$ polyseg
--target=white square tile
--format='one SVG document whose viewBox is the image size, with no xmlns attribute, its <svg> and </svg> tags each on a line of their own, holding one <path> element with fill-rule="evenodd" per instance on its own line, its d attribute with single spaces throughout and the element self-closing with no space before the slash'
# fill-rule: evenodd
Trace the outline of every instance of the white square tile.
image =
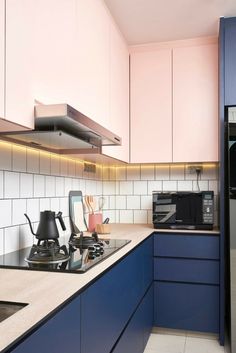
<svg viewBox="0 0 236 353">
<path fill-rule="evenodd" d="M 27 214 L 32 222 L 34 222 L 39 221 L 39 199 L 27 199 Z M 27 221 L 25 217 L 25 222 L 23 223 L 27 223 Z"/>
<path fill-rule="evenodd" d="M 200 180 L 199 183 L 200 192 L 201 191 L 208 191 L 209 189 L 209 182 L 206 180 L 202 181 L 204 180 Z M 193 191 L 198 191 L 198 187 L 197 182 L 196 180 L 193 180 Z"/>
<path fill-rule="evenodd" d="M 60 198 L 60 211 L 62 212 L 62 216 L 64 217 L 68 217 L 69 215 L 69 204 L 68 197 L 62 197 L 64 198 Z"/>
<path fill-rule="evenodd" d="M 51 159 L 49 154 L 42 151 L 40 151 L 40 174 L 43 174 L 50 175 L 51 171 Z"/>
<path fill-rule="evenodd" d="M 148 182 L 146 181 L 134 181 L 134 195 L 147 195 L 147 188 Z"/>
<path fill-rule="evenodd" d="M 125 209 L 127 208 L 126 201 L 126 196 L 122 196 L 118 195 L 116 197 L 116 209 Z"/>
<path fill-rule="evenodd" d="M 4 142 L 0 141 L 0 169 L 3 170 L 12 170 L 12 145 Z"/>
<path fill-rule="evenodd" d="M 107 166 L 103 166 L 102 171 L 102 178 L 104 181 L 108 181 L 109 179 L 109 167 Z"/>
<path fill-rule="evenodd" d="M 13 144 L 12 151 L 12 167 L 13 171 L 20 171 L 25 172 L 26 170 L 26 147 L 18 146 L 14 146 Z"/>
<path fill-rule="evenodd" d="M 45 178 L 46 190 L 46 194 L 44 194 L 48 197 L 55 197 L 56 193 L 56 186 L 55 177 L 53 176 L 46 176 Z"/>
<path fill-rule="evenodd" d="M 47 210 L 50 210 L 50 199 L 48 198 L 42 198 L 41 197 L 39 206 L 40 208 L 40 212 Z"/>
<path fill-rule="evenodd" d="M 133 182 L 131 181 L 120 181 L 119 184 L 119 191 L 120 195 L 132 195 L 133 193 Z"/>
<path fill-rule="evenodd" d="M 155 179 L 158 180 L 169 180 L 170 178 L 170 166 L 168 165 L 157 165 L 155 168 Z"/>
<path fill-rule="evenodd" d="M 173 180 L 184 180 L 185 174 L 185 170 L 184 165 L 178 166 L 180 165 L 170 165 L 170 179 Z"/>
<path fill-rule="evenodd" d="M 68 197 L 69 193 L 72 189 L 72 179 L 70 178 L 65 178 L 65 188 L 64 195 Z"/>
<path fill-rule="evenodd" d="M 120 220 L 119 218 L 120 223 L 133 223 L 133 211 L 131 210 L 120 210 L 120 218 L 119 216 Z"/>
<path fill-rule="evenodd" d="M 5 198 L 18 198 L 20 193 L 20 178 L 19 173 L 5 171 L 4 174 L 4 186 Z"/>
<path fill-rule="evenodd" d="M 145 165 L 141 165 L 141 180 L 154 180 L 155 178 L 155 167 L 153 166 Z"/>
<path fill-rule="evenodd" d="M 116 183 L 113 181 L 105 181 L 103 184 L 103 194 L 106 195 L 116 195 Z"/>
<path fill-rule="evenodd" d="M 19 227 L 17 226 L 15 227 L 13 227 L 5 228 L 4 234 L 5 246 L 5 253 L 9 253 L 15 251 L 19 249 Z"/>
<path fill-rule="evenodd" d="M 39 168 L 40 164 L 39 159 L 39 151 L 31 149 L 27 149 L 27 172 L 32 173 L 39 173 Z"/>
<path fill-rule="evenodd" d="M 26 213 L 26 199 L 16 199 L 18 200 L 13 200 L 12 205 L 12 225 L 17 225 L 24 224 L 25 222 L 26 217 L 25 219 L 24 213 Z"/>
<path fill-rule="evenodd" d="M 127 196 L 127 209 L 140 209 L 140 196 L 135 196 L 131 195 L 133 196 Z"/>
<path fill-rule="evenodd" d="M 97 195 L 102 195 L 103 186 L 103 182 L 101 181 L 97 181 L 96 183 Z"/>
<path fill-rule="evenodd" d="M 148 195 L 150 196 L 141 196 L 141 209 L 145 209 L 148 210 L 152 209 L 152 196 Z"/>
<path fill-rule="evenodd" d="M 116 167 L 110 167 L 109 170 L 109 180 L 113 181 L 116 180 Z"/>
<path fill-rule="evenodd" d="M 141 176 L 141 172 L 140 165 L 136 166 L 130 165 L 132 166 L 127 166 L 127 180 L 140 180 Z"/>
<path fill-rule="evenodd" d="M 55 180 L 56 188 L 56 196 L 60 196 L 61 197 L 65 195 L 65 182 L 63 177 L 56 177 L 56 182 Z"/>
<path fill-rule="evenodd" d="M 94 180 L 87 180 L 85 181 L 86 187 L 86 194 L 91 195 L 96 195 L 97 193 L 97 182 Z M 111 195 L 114 191 L 111 188 L 110 190 L 111 192 L 110 191 Z"/>
<path fill-rule="evenodd" d="M 200 353 L 198 352 L 207 353 L 224 353 L 224 347 L 220 346 L 217 340 L 201 338 L 187 337 L 186 340 L 185 353 Z"/>
<path fill-rule="evenodd" d="M 116 180 L 126 180 L 126 176 L 127 168 L 125 167 L 117 167 L 116 170 Z"/>
<path fill-rule="evenodd" d="M 186 338 L 185 336 L 179 336 L 160 334 L 151 334 L 146 347 L 147 352 L 148 350 L 152 351 L 156 353 L 183 353 L 184 351 L 185 344 Z M 202 352 L 202 353 L 204 352 L 200 351 L 197 353 Z"/>
<path fill-rule="evenodd" d="M 214 192 L 214 195 L 218 195 L 219 193 L 219 182 L 216 180 L 209 180 L 209 190 Z"/>
<path fill-rule="evenodd" d="M 177 187 L 178 191 L 192 191 L 193 189 L 192 181 L 190 180 L 179 180 L 181 181 L 177 181 Z"/>
<path fill-rule="evenodd" d="M 153 191 L 162 191 L 162 181 L 148 181 L 148 195 L 152 195 Z"/>
<path fill-rule="evenodd" d="M 216 180 L 219 178 L 219 167 L 218 165 L 212 166 L 207 166 L 203 165 L 203 171 L 201 175 L 201 179 Z"/>
<path fill-rule="evenodd" d="M 116 210 L 116 223 L 120 223 L 120 214 L 119 210 Z"/>
<path fill-rule="evenodd" d="M 33 197 L 33 176 L 34 175 L 30 174 L 21 173 L 20 176 L 20 197 L 23 198 L 28 198 Z"/>
<path fill-rule="evenodd" d="M 50 157 L 51 159 L 51 167 L 50 174 L 55 176 L 59 176 L 60 174 L 60 161 L 59 156 L 57 156 L 53 154 L 52 153 Z"/>
<path fill-rule="evenodd" d="M 152 210 L 148 210 L 148 224 L 152 224 L 153 222 L 152 218 L 153 214 Z"/>
<path fill-rule="evenodd" d="M 98 203 L 99 201 L 98 206 L 99 208 L 99 202 L 100 204 L 101 206 L 102 204 L 103 203 L 103 208 L 101 209 L 105 210 L 109 210 L 110 208 L 110 197 L 107 195 L 103 195 L 102 197 L 104 201 L 102 202 L 102 198 L 100 202 L 99 200 Z"/>
<path fill-rule="evenodd" d="M 58 213 L 60 210 L 60 202 L 59 198 L 51 198 L 50 201 L 50 209 L 55 212 Z"/>
<path fill-rule="evenodd" d="M 109 199 L 109 207 L 112 211 L 113 210 L 116 208 L 116 196 L 110 196 Z"/>
<path fill-rule="evenodd" d="M 44 197 L 45 195 L 45 176 L 41 175 L 34 175 L 34 197 Z"/>
<path fill-rule="evenodd" d="M 19 249 L 20 249 L 31 246 L 34 242 L 34 237 L 31 232 L 29 227 L 26 223 L 25 225 L 20 225 L 19 228 Z"/>
<path fill-rule="evenodd" d="M 134 223 L 137 224 L 147 224 L 147 210 L 134 210 Z"/>
<path fill-rule="evenodd" d="M 79 179 L 73 178 L 72 181 L 72 189 L 70 189 L 76 191 L 80 189 L 80 183 Z"/>
<path fill-rule="evenodd" d="M 170 181 L 164 180 L 163 183 L 163 191 L 177 191 L 177 181 Z"/>
<path fill-rule="evenodd" d="M 60 159 L 60 175 L 63 176 L 67 176 L 68 174 L 68 164 L 66 159 L 62 157 Z"/>
<path fill-rule="evenodd" d="M 86 181 L 84 179 L 80 179 L 80 190 L 84 196 L 86 193 Z"/>
<path fill-rule="evenodd" d="M 4 254 L 4 229 L 0 229 L 0 255 Z"/>
</svg>

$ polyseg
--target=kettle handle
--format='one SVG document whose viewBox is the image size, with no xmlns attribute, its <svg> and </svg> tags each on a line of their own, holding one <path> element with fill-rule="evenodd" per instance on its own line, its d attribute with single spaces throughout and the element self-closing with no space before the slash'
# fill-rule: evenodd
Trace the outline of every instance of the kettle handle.
<svg viewBox="0 0 236 353">
<path fill-rule="evenodd" d="M 36 234 L 34 233 L 31 221 L 27 214 L 26 213 L 24 214 L 27 219 L 29 223 L 30 229 L 32 234 L 36 236 Z"/>
<path fill-rule="evenodd" d="M 56 217 L 59 221 L 63 231 L 67 230 L 66 229 L 66 227 L 62 217 L 62 213 L 60 210 L 56 216 Z"/>
</svg>

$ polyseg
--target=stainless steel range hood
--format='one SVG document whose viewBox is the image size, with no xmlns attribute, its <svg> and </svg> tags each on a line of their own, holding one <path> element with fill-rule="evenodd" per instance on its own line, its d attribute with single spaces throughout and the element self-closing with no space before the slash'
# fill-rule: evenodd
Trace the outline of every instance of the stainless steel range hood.
<svg viewBox="0 0 236 353">
<path fill-rule="evenodd" d="M 121 138 L 76 110 L 67 104 L 56 104 L 52 105 L 39 105 L 35 106 L 35 130 L 30 131 L 3 133 L 0 137 L 8 141 L 25 145 L 30 147 L 34 147 L 61 154 L 68 154 L 89 152 L 92 153 L 99 153 L 102 146 L 108 146 L 121 145 Z"/>
</svg>

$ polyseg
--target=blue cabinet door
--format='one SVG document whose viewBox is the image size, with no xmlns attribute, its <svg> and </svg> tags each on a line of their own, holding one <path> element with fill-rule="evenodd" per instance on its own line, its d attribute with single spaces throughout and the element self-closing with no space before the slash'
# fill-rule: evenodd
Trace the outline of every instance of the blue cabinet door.
<svg viewBox="0 0 236 353">
<path fill-rule="evenodd" d="M 225 52 L 225 105 L 236 105 L 236 18 L 226 18 L 224 20 L 224 24 L 225 46 L 224 44 Z"/>
<path fill-rule="evenodd" d="M 15 353 L 80 353 L 80 297 L 78 297 L 70 303 L 50 319 L 42 326 L 21 343 L 21 344 L 11 351 Z"/>
<path fill-rule="evenodd" d="M 154 238 L 155 237 L 151 236 L 141 245 L 143 261 L 142 265 L 141 263 L 143 270 L 143 292 L 144 294 L 153 281 L 153 254 Z"/>
<path fill-rule="evenodd" d="M 206 332 L 219 333 L 219 286 L 209 285 L 190 284 L 165 282 L 155 282 L 155 289 L 154 293 L 155 297 L 155 307 L 154 322 L 156 326 L 177 329 L 182 329 Z"/>
<path fill-rule="evenodd" d="M 137 306 L 142 294 L 142 271 L 140 271 L 141 255 L 141 249 L 140 247 L 129 255 L 100 278 L 81 295 L 81 353 L 109 353 L 116 342 L 123 329 Z"/>
<path fill-rule="evenodd" d="M 143 353 L 148 339 L 152 329 L 153 323 L 153 284 L 151 286 L 134 314 L 122 335 L 112 353 Z"/>
</svg>

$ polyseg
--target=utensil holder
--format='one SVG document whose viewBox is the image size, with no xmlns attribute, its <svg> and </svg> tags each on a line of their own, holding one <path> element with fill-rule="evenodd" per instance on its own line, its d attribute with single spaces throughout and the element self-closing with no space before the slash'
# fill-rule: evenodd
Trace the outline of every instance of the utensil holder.
<svg viewBox="0 0 236 353">
<path fill-rule="evenodd" d="M 97 224 L 95 228 L 95 231 L 99 234 L 109 234 L 111 231 L 111 225 L 109 224 Z"/>
<path fill-rule="evenodd" d="M 97 224 L 101 224 L 102 222 L 102 213 L 98 213 L 94 214 L 89 214 L 88 224 L 88 228 L 89 232 L 94 232 L 95 230 L 95 228 Z"/>
</svg>

